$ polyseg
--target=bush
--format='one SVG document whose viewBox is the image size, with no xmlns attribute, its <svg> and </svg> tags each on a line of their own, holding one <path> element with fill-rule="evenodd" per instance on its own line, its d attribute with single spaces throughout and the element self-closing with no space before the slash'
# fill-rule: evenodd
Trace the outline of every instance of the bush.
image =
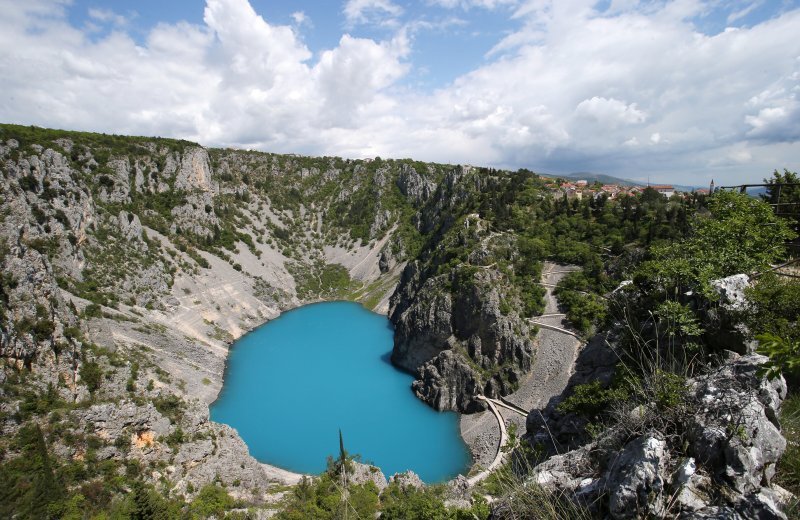
<svg viewBox="0 0 800 520">
<path fill-rule="evenodd" d="M 785 241 L 795 236 L 786 221 L 776 216 L 768 204 L 743 194 L 731 192 L 720 192 L 709 199 L 710 217 L 697 217 L 694 222 L 693 233 L 688 239 L 665 246 L 652 247 L 653 260 L 644 263 L 637 271 L 638 282 L 648 280 L 668 292 L 689 288 L 699 290 L 708 297 L 713 298 L 709 281 L 739 273 L 748 273 L 761 271 L 769 267 L 771 263 L 785 256 Z"/>
<path fill-rule="evenodd" d="M 430 488 L 417 489 L 410 486 L 404 488 L 393 482 L 382 494 L 382 509 L 381 518 L 388 520 L 446 520 L 450 517 L 441 497 Z"/>
<path fill-rule="evenodd" d="M 185 404 L 180 397 L 170 394 L 171 395 L 161 396 L 153 400 L 153 403 L 156 408 L 161 414 L 170 419 L 173 424 L 177 422 L 182 418 L 185 408 Z"/>
<path fill-rule="evenodd" d="M 87 361 L 82 364 L 79 373 L 81 379 L 87 387 L 88 391 L 92 394 L 99 389 L 103 374 L 102 370 L 99 365 L 99 364 L 93 361 Z"/>
<path fill-rule="evenodd" d="M 33 192 L 38 191 L 39 187 L 39 183 L 35 176 L 30 174 L 19 179 L 19 184 L 22 189 L 26 191 Z"/>
<path fill-rule="evenodd" d="M 102 310 L 101 305 L 95 303 L 90 303 L 84 308 L 83 313 L 84 318 L 97 318 L 102 317 Z"/>
<path fill-rule="evenodd" d="M 769 334 L 781 337 L 788 341 L 800 341 L 800 280 L 783 279 L 773 274 L 769 274 L 758 278 L 756 284 L 746 290 L 746 294 L 750 304 L 745 320 L 749 328 L 756 334 Z"/>
<path fill-rule="evenodd" d="M 576 413 L 591 419 L 607 409 L 614 402 L 626 400 L 629 396 L 628 390 L 621 388 L 603 388 L 601 381 L 594 381 L 590 383 L 575 386 L 573 394 L 557 405 L 558 410 L 564 413 Z"/>
<path fill-rule="evenodd" d="M 764 334 L 757 337 L 760 344 L 757 352 L 768 356 L 769 360 L 765 365 L 767 376 L 771 379 L 778 377 L 783 373 L 795 380 L 800 376 L 800 341 L 790 341 L 771 334 Z"/>
<path fill-rule="evenodd" d="M 201 518 L 207 518 L 213 516 L 221 518 L 227 510 L 235 507 L 236 503 L 234 499 L 221 487 L 214 484 L 207 484 L 201 488 L 200 492 L 192 503 L 190 508 L 193 513 Z"/>
</svg>

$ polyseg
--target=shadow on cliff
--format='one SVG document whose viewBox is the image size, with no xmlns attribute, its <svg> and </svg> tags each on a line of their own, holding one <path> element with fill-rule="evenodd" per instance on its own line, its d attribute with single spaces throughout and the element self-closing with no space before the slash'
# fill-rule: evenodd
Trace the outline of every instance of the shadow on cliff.
<svg viewBox="0 0 800 520">
<path fill-rule="evenodd" d="M 557 410 L 558 404 L 571 395 L 575 386 L 599 380 L 605 385 L 611 380 L 618 358 L 608 343 L 608 337 L 606 333 L 593 336 L 581 349 L 575 362 L 574 371 L 563 392 L 550 398 L 545 408 L 530 410 L 526 420 L 526 436 L 531 443 L 540 445 L 552 453 L 558 452 L 562 453 L 568 449 L 572 449 L 588 441 L 584 428 L 586 420 L 574 414 L 563 414 Z"/>
</svg>

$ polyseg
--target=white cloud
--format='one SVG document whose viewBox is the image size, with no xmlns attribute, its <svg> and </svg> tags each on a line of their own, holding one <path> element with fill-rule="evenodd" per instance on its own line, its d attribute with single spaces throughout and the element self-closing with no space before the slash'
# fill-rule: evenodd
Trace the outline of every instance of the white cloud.
<svg viewBox="0 0 800 520">
<path fill-rule="evenodd" d="M 296 11 L 291 14 L 291 16 L 297 26 L 300 27 L 304 25 L 313 26 L 313 24 L 310 18 L 305 12 L 301 11 Z"/>
<path fill-rule="evenodd" d="M 344 34 L 335 47 L 313 55 L 296 33 L 296 27 L 272 24 L 257 14 L 247 0 L 208 0 L 203 24 L 162 24 L 153 28 L 139 44 L 119 29 L 97 40 L 68 23 L 62 0 L 0 1 L 0 121 L 107 132 L 184 137 L 210 145 L 239 145 L 273 151 L 331 155 L 401 157 L 558 171 L 599 171 L 626 176 L 670 175 L 667 181 L 707 183 L 711 174 L 729 184 L 782 168 L 800 169 L 800 59 L 800 40 L 796 36 L 800 11 L 784 12 L 763 23 L 710 36 L 699 33 L 685 17 L 703 6 L 690 1 L 659 3 L 614 2 L 608 12 L 598 13 L 591 0 L 538 0 L 521 3 L 514 12 L 520 28 L 501 42 L 491 60 L 433 92 L 416 91 L 403 84 L 418 49 L 412 49 L 413 24 L 383 42 Z M 362 16 L 399 16 L 399 7 L 389 1 L 351 3 Z"/>
<path fill-rule="evenodd" d="M 347 0 L 343 9 L 344 14 L 349 26 L 360 24 L 389 24 L 393 23 L 395 18 L 399 16 L 403 13 L 403 9 L 398 5 L 389 0 Z"/>
<path fill-rule="evenodd" d="M 368 39 L 354 38 L 345 34 L 341 39 L 337 48 L 324 52 L 313 72 L 313 78 L 322 96 L 322 107 L 319 115 L 325 120 L 326 126 L 352 127 L 360 121 L 359 110 L 368 108 L 380 91 L 390 86 L 407 72 L 408 67 L 399 61 L 396 57 L 405 55 L 407 51 L 406 42 L 401 38 L 380 44 Z"/>
<path fill-rule="evenodd" d="M 128 18 L 109 9 L 90 8 L 88 11 L 89 17 L 94 20 L 103 23 L 110 23 L 117 26 L 125 26 L 128 22 Z"/>
<path fill-rule="evenodd" d="M 752 2 L 748 2 L 748 4 L 740 9 L 729 14 L 727 18 L 727 23 L 730 24 L 740 19 L 745 17 L 763 4 L 763 0 L 760 0 Z"/>
<path fill-rule="evenodd" d="M 457 8 L 465 9 L 476 8 L 481 8 L 491 10 L 506 6 L 515 6 L 519 4 L 519 0 L 429 0 L 430 4 L 450 9 Z"/>
<path fill-rule="evenodd" d="M 575 110 L 576 114 L 580 117 L 591 120 L 605 127 L 615 129 L 622 125 L 628 125 L 645 122 L 646 114 L 637 108 L 636 103 L 628 104 L 612 98 L 609 99 L 602 97 L 595 96 L 590 99 L 585 99 L 578 104 Z"/>
</svg>

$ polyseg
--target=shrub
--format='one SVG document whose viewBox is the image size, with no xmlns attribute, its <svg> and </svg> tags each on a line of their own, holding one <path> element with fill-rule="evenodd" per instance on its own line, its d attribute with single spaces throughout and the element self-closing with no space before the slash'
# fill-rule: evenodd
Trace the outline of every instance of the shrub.
<svg viewBox="0 0 800 520">
<path fill-rule="evenodd" d="M 394 482 L 381 494 L 382 504 L 381 518 L 388 520 L 447 520 L 449 516 L 442 498 L 429 488 L 417 489 L 411 486 L 403 488 Z"/>
<path fill-rule="evenodd" d="M 771 334 L 765 334 L 757 337 L 760 344 L 757 352 L 768 356 L 769 360 L 765 365 L 767 376 L 771 379 L 778 377 L 783 372 L 792 377 L 797 378 L 800 372 L 800 341 L 790 341 Z"/>
<path fill-rule="evenodd" d="M 783 279 L 773 274 L 769 274 L 758 278 L 756 283 L 751 287 L 745 290 L 750 306 L 745 318 L 748 327 L 756 334 L 769 334 L 782 337 L 788 341 L 795 341 L 800 340 L 800 280 Z"/>
<path fill-rule="evenodd" d="M 179 421 L 183 415 L 185 407 L 185 403 L 177 395 L 169 394 L 171 395 L 161 396 L 153 400 L 153 403 L 156 408 L 161 414 L 170 419 L 173 424 Z"/>
<path fill-rule="evenodd" d="M 39 182 L 33 174 L 29 174 L 19 179 L 19 185 L 24 191 L 34 192 L 38 191 L 39 187 Z"/>
<path fill-rule="evenodd" d="M 629 397 L 628 391 L 623 388 L 603 388 L 601 381 L 594 381 L 590 383 L 575 386 L 573 394 L 557 405 L 558 410 L 564 413 L 576 413 L 584 416 L 588 418 L 593 418 L 605 410 L 613 403 L 617 401 L 623 401 Z"/>
<path fill-rule="evenodd" d="M 98 389 L 99 389 L 103 374 L 102 370 L 99 365 L 99 364 L 93 361 L 87 361 L 82 364 L 79 373 L 81 379 L 84 383 L 91 394 L 92 394 Z"/>
</svg>

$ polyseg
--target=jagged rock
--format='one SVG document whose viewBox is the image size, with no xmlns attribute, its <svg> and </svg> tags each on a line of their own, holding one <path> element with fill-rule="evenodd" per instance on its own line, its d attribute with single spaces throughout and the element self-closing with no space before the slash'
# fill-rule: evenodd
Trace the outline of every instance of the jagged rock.
<svg viewBox="0 0 800 520">
<path fill-rule="evenodd" d="M 482 388 L 480 378 L 472 368 L 450 350 L 445 350 L 431 360 L 421 366 L 418 371 L 418 379 L 412 383 L 412 389 L 417 396 L 438 410 L 461 410 L 469 413 L 483 409 L 482 403 L 473 397 L 482 393 Z"/>
<path fill-rule="evenodd" d="M 193 441 L 181 445 L 175 457 L 170 479 L 176 483 L 174 491 L 186 494 L 189 482 L 197 489 L 218 479 L 227 485 L 228 491 L 236 497 L 259 501 L 271 480 L 264 467 L 249 455 L 247 447 L 234 429 L 226 425 L 214 423 L 207 423 L 204 428 L 205 432 L 210 438 Z M 237 485 L 233 486 L 234 481 Z"/>
<path fill-rule="evenodd" d="M 414 372 L 421 366 L 451 346 L 448 341 L 452 334 L 452 300 L 450 294 L 442 290 L 444 280 L 428 279 L 416 295 L 417 304 L 402 309 L 402 303 L 398 303 L 391 317 L 395 327 L 395 338 L 392 361 L 399 366 Z M 419 276 L 417 263 L 410 263 L 403 272 L 403 280 Z"/>
<path fill-rule="evenodd" d="M 467 509 L 472 506 L 471 487 L 467 478 L 462 475 L 458 475 L 457 477 L 447 482 L 445 493 L 445 505 L 448 507 L 463 509 Z"/>
<path fill-rule="evenodd" d="M 694 380 L 691 387 L 698 403 L 703 407 L 695 416 L 690 430 L 691 448 L 698 460 L 738 493 L 749 494 L 768 484 L 774 473 L 775 463 L 786 448 L 786 441 L 780 433 L 778 420 L 780 405 L 786 394 L 786 384 L 782 377 L 770 381 L 759 374 L 759 369 L 767 358 L 759 355 L 750 355 L 726 365 L 709 375 Z"/>
<path fill-rule="evenodd" d="M 377 236 L 382 231 L 388 228 L 391 221 L 392 215 L 388 210 L 380 210 L 375 213 L 375 217 L 373 222 L 370 228 L 370 236 Z"/>
<path fill-rule="evenodd" d="M 381 250 L 379 261 L 379 268 L 381 272 L 385 274 L 389 271 L 391 267 L 392 257 L 390 256 L 386 247 Z"/>
<path fill-rule="evenodd" d="M 118 405 L 110 403 L 94 405 L 85 410 L 76 410 L 73 414 L 82 422 L 88 425 L 94 433 L 105 439 L 115 440 L 122 436 L 126 437 L 133 433 L 138 433 L 146 431 L 151 431 L 155 433 L 156 438 L 168 435 L 172 429 L 169 420 L 161 415 L 150 402 L 143 406 L 138 406 L 131 402 L 124 402 Z"/>
<path fill-rule="evenodd" d="M 745 274 L 738 274 L 724 278 L 715 280 L 710 282 L 711 287 L 718 296 L 723 307 L 729 310 L 744 310 L 747 306 L 747 299 L 744 291 L 750 286 L 750 278 Z"/>
<path fill-rule="evenodd" d="M 530 481 L 548 491 L 559 494 L 566 493 L 578 502 L 584 502 L 593 499 L 606 479 L 591 478 L 595 473 L 595 465 L 590 451 L 591 447 L 582 447 L 564 454 L 551 457 L 544 462 L 536 466 Z"/>
<path fill-rule="evenodd" d="M 708 310 L 705 326 L 708 331 L 706 335 L 710 344 L 720 349 L 726 349 L 734 351 L 740 354 L 748 354 L 754 352 L 757 347 L 757 342 L 753 340 L 751 331 L 741 321 L 741 313 L 747 309 L 749 305 L 744 290 L 750 286 L 749 276 L 742 274 L 738 274 L 709 282 L 712 288 L 719 297 L 719 306 Z"/>
<path fill-rule="evenodd" d="M 121 210 L 118 216 L 118 222 L 122 236 L 127 240 L 133 240 L 140 239 L 142 234 L 142 226 L 140 221 L 138 215 Z"/>
<path fill-rule="evenodd" d="M 623 450 L 613 462 L 606 484 L 610 492 L 609 509 L 611 517 L 619 520 L 637 518 L 642 510 L 656 516 L 662 516 L 665 508 L 665 484 L 664 474 L 668 463 L 667 442 L 656 435 L 642 436 L 627 444 Z"/>
<path fill-rule="evenodd" d="M 666 498 L 671 496 L 670 510 L 684 518 L 785 518 L 780 511 L 781 494 L 769 487 L 775 464 L 787 444 L 778 428 L 777 418 L 786 392 L 785 382 L 780 378 L 770 381 L 758 371 L 767 358 L 750 354 L 725 364 L 709 374 L 689 380 L 690 397 L 695 414 L 687 419 L 689 446 L 671 446 L 668 438 L 660 437 L 658 433 L 642 435 L 609 452 L 604 435 L 577 449 L 553 457 L 535 467 L 532 481 L 554 493 L 565 493 L 575 501 L 603 510 L 601 497 L 606 493 L 608 514 L 613 518 L 660 516 L 666 512 Z M 671 469 L 669 453 L 681 453 L 685 450 L 690 456 Z"/>
<path fill-rule="evenodd" d="M 693 474 L 688 478 L 686 482 L 675 482 L 673 487 L 678 489 L 674 499 L 676 508 L 685 513 L 693 513 L 701 510 L 707 507 L 707 505 L 713 501 L 713 493 L 712 482 L 710 478 L 706 476 L 697 474 Z"/>
<path fill-rule="evenodd" d="M 418 396 L 439 410 L 456 410 L 468 413 L 484 409 L 484 405 L 474 398 L 482 393 L 493 398 L 510 393 L 522 374 L 530 370 L 532 359 L 529 325 L 515 314 L 504 315 L 500 308 L 501 295 L 499 285 L 500 276 L 491 268 L 474 273 L 471 283 L 460 284 L 451 294 L 446 276 L 438 276 L 425 279 L 417 263 L 411 263 L 406 267 L 398 290 L 393 297 L 390 318 L 395 325 L 395 341 L 391 361 L 405 369 L 416 372 L 418 376 L 412 387 Z M 491 373 L 488 377 L 480 371 Z"/>
<path fill-rule="evenodd" d="M 412 200 L 416 205 L 420 205 L 430 198 L 436 188 L 436 184 L 430 180 L 423 177 L 410 165 L 404 164 L 401 168 L 397 181 L 397 185 L 403 195 Z"/>
<path fill-rule="evenodd" d="M 758 493 L 740 497 L 731 505 L 710 506 L 694 512 L 683 513 L 678 517 L 681 520 L 786 520 L 786 515 L 781 511 L 781 507 L 776 493 L 768 488 L 764 488 Z"/>
<path fill-rule="evenodd" d="M 373 482 L 380 492 L 387 487 L 387 482 L 386 478 L 382 472 L 378 467 L 368 464 L 363 464 L 356 461 L 352 461 L 352 470 L 348 475 L 348 481 L 357 485 L 364 484 L 368 482 Z"/>
<path fill-rule="evenodd" d="M 180 160 L 180 164 L 175 181 L 175 188 L 184 191 L 190 191 L 197 190 L 209 192 L 213 190 L 211 178 L 211 174 L 208 153 L 204 148 L 197 147 L 187 149 Z M 170 163 L 170 169 L 174 168 L 174 163 Z"/>
<path fill-rule="evenodd" d="M 104 202 L 121 203 L 129 202 L 130 182 L 129 180 L 131 167 L 128 159 L 116 159 L 108 162 L 108 166 L 113 170 L 114 174 L 109 177 L 113 183 L 113 187 L 104 186 L 100 193 L 100 197 Z"/>
<path fill-rule="evenodd" d="M 395 483 L 402 488 L 407 488 L 422 489 L 425 485 L 419 476 L 414 472 L 410 470 L 402 473 L 396 473 L 389 479 L 389 483 Z"/>
</svg>

